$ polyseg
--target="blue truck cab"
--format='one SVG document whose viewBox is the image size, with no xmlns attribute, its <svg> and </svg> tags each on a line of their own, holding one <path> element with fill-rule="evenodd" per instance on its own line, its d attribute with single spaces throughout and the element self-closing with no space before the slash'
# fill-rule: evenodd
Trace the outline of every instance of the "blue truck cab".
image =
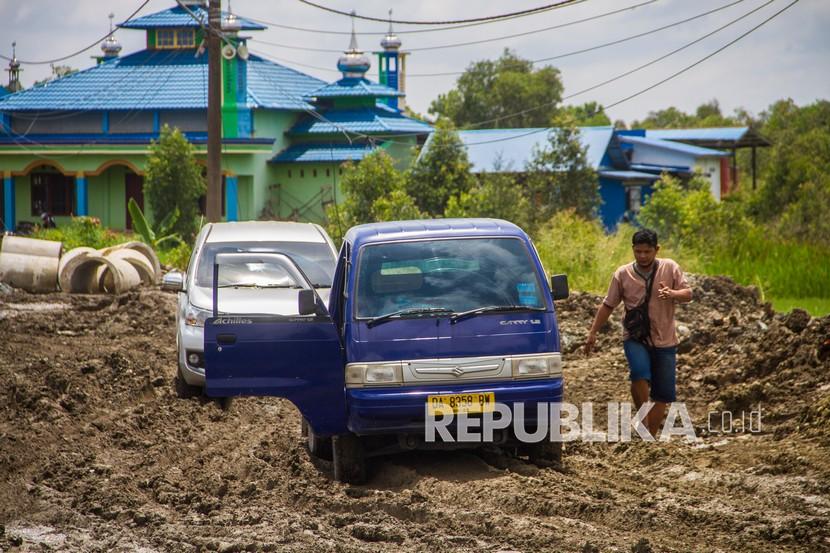
<svg viewBox="0 0 830 553">
<path fill-rule="evenodd" d="M 470 444 L 424 441 L 429 402 L 457 412 L 478 413 L 494 401 L 511 407 L 522 402 L 527 414 L 538 404 L 563 401 L 560 340 L 553 300 L 568 297 L 566 276 L 547 277 L 529 236 L 513 223 L 491 219 L 440 219 L 366 224 L 349 229 L 341 247 L 327 306 L 290 258 L 280 254 L 230 254 L 217 257 L 215 272 L 223 270 L 223 263 L 267 263 L 279 265 L 298 292 L 297 315 L 221 315 L 221 290 L 214 289 L 214 315 L 205 323 L 206 394 L 221 397 L 244 395 L 285 397 L 295 404 L 303 416 L 303 427 L 312 453 L 333 459 L 335 479 L 355 483 L 365 479 L 365 458 L 405 449 L 462 447 Z M 510 431 L 494 434 L 495 444 L 517 446 L 527 455 L 556 462 L 561 454 L 560 443 L 516 444 Z"/>
</svg>

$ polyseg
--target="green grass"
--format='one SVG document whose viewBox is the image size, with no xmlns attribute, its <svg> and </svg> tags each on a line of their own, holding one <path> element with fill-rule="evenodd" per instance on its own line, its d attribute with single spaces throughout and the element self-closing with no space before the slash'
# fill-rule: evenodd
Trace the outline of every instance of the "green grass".
<svg viewBox="0 0 830 553">
<path fill-rule="evenodd" d="M 807 297 L 803 298 L 791 297 L 783 297 L 781 298 L 772 298 L 771 301 L 775 310 L 779 312 L 788 312 L 795 308 L 800 308 L 805 310 L 815 317 L 822 317 L 830 314 L 830 298 L 824 297 Z"/>
</svg>

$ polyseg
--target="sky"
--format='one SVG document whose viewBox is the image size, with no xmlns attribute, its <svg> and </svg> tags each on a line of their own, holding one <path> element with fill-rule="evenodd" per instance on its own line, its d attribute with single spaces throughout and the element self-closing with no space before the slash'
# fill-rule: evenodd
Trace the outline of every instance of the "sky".
<svg viewBox="0 0 830 553">
<path fill-rule="evenodd" d="M 497 58 L 506 47 L 527 59 L 540 59 L 629 37 L 724 6 L 735 4 L 710 15 L 623 43 L 539 64 L 550 64 L 560 69 L 567 95 L 588 88 L 666 54 L 759 7 L 757 12 L 652 66 L 566 101 L 572 105 L 592 101 L 607 105 L 637 93 L 717 50 L 788 4 L 791 0 L 657 0 L 631 10 L 590 21 L 515 38 L 501 37 L 566 23 L 641 3 L 646 0 L 586 0 L 575 5 L 514 20 L 460 29 L 411 34 L 405 31 L 435 27 L 395 25 L 405 51 L 413 49 L 407 61 L 407 102 L 415 111 L 426 113 L 432 100 L 454 87 L 457 76 L 418 77 L 426 73 L 461 72 L 473 61 Z M 651 111 L 673 106 L 691 112 L 700 104 L 716 98 L 725 114 L 740 106 L 757 115 L 777 99 L 791 98 L 800 105 L 830 96 L 830 0 L 801 0 L 793 7 L 730 47 L 666 83 L 607 110 L 612 120 L 630 121 L 644 117 Z M 0 54 L 10 55 L 12 41 L 16 41 L 18 59 L 35 61 L 49 59 L 71 53 L 106 35 L 111 10 L 119 23 L 141 4 L 140 0 L 28 0 L 24 2 L 0 0 Z M 308 48 L 343 51 L 348 45 L 349 36 L 273 28 L 249 33 L 252 52 L 328 81 L 340 78 L 335 68 L 339 53 L 297 49 Z M 330 7 L 383 18 L 391 7 L 394 18 L 404 20 L 448 20 L 487 16 L 544 5 L 551 0 L 408 0 L 316 0 Z M 349 18 L 315 9 L 296 0 L 231 0 L 233 13 L 290 26 L 348 32 L 351 25 Z M 127 54 L 144 48 L 144 31 L 121 29 L 115 34 Z M 51 74 L 50 65 L 23 65 L 22 79 L 24 87 Z M 82 69 L 93 65 L 99 46 L 61 63 Z M 389 24 L 355 20 L 357 31 L 384 33 Z M 368 52 L 379 49 L 380 35 L 358 35 L 359 46 Z M 175 0 L 151 0 L 140 14 L 148 14 L 175 6 Z M 450 48 L 445 45 L 488 39 L 487 43 Z M 376 58 L 368 77 L 377 80 Z M 419 51 L 414 49 L 435 46 L 443 48 Z M 272 46 L 263 42 L 277 43 L 294 47 Z"/>
</svg>

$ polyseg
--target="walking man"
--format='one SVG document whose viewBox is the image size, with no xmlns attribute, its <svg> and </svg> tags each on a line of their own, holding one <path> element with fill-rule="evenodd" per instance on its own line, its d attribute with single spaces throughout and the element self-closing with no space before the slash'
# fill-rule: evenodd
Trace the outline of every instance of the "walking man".
<svg viewBox="0 0 830 553">
<path fill-rule="evenodd" d="M 599 307 L 584 347 L 586 355 L 590 355 L 595 345 L 597 332 L 607 321 L 615 308 L 622 302 L 625 307 L 623 346 L 628 364 L 632 398 L 637 409 L 650 398 L 654 403 L 644 421 L 650 433 L 656 437 L 670 402 L 676 401 L 675 385 L 676 375 L 676 347 L 678 342 L 674 321 L 675 304 L 692 301 L 692 292 L 678 264 L 670 259 L 660 259 L 656 257 L 659 250 L 657 234 L 651 229 L 641 229 L 634 233 L 632 240 L 634 263 L 623 265 L 615 271 L 606 296 Z"/>
</svg>

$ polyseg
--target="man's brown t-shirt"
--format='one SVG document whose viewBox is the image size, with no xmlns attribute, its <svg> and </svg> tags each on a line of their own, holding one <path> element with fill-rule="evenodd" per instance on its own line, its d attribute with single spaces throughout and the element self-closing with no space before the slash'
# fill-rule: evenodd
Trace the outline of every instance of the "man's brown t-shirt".
<svg viewBox="0 0 830 553">
<path fill-rule="evenodd" d="M 648 309 L 651 329 L 651 337 L 654 347 L 667 347 L 676 346 L 678 342 L 674 317 L 676 300 L 661 300 L 658 295 L 660 287 L 667 286 L 674 290 L 686 289 L 690 287 L 682 271 L 677 263 L 670 259 L 657 259 L 657 267 L 652 286 Z M 632 309 L 641 303 L 645 297 L 646 280 L 635 271 L 635 263 L 629 263 L 618 268 L 615 272 L 603 303 L 613 309 L 623 302 L 626 309 Z M 624 340 L 629 338 L 624 328 Z"/>
</svg>

